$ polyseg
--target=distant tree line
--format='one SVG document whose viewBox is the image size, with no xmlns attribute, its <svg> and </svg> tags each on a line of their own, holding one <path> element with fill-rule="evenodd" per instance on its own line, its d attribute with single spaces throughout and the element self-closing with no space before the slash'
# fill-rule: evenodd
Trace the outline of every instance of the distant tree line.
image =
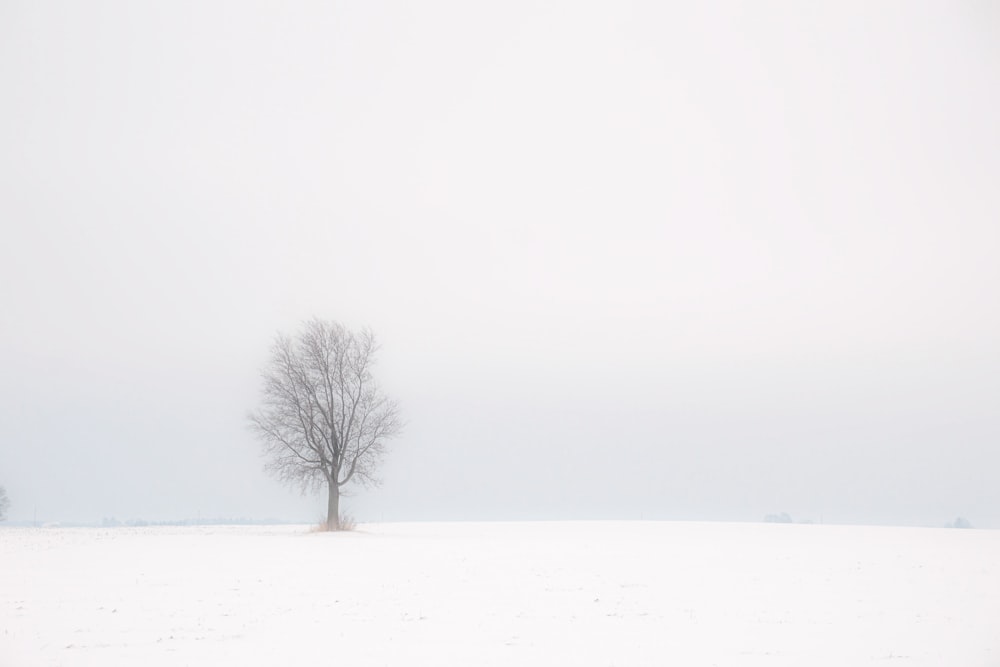
<svg viewBox="0 0 1000 667">
<path fill-rule="evenodd" d="M 291 522 L 274 519 L 230 518 L 206 518 L 150 521 L 142 519 L 128 519 L 123 521 L 113 517 L 104 517 L 101 522 L 101 527 L 123 527 L 170 526 L 201 526 L 224 525 L 274 525 L 287 524 Z"/>
</svg>

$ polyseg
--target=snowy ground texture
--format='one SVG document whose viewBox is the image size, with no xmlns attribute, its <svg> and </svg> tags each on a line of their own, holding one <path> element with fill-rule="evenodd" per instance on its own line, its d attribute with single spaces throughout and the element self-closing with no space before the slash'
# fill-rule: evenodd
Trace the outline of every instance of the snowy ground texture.
<svg viewBox="0 0 1000 667">
<path fill-rule="evenodd" d="M 970 667 L 1000 667 L 1000 531 L 867 527 L 635 522 L 368 524 L 349 534 L 311 534 L 306 527 L 244 527 L 61 529 L 0 529 L 0 666 L 11 667 L 42 665 L 241 665 L 313 664 L 426 666 L 453 665 L 709 665 L 796 666 L 885 664 Z"/>
</svg>

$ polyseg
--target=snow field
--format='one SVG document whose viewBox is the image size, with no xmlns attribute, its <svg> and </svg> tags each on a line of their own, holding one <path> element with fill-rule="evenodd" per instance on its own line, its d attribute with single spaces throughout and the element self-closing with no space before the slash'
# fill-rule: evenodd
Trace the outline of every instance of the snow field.
<svg viewBox="0 0 1000 667">
<path fill-rule="evenodd" d="M 312 534 L 307 527 L 238 527 L 71 529 L 0 529 L 0 666 L 9 667 L 44 665 L 269 665 L 332 660 L 345 665 L 803 665 L 858 665 L 890 661 L 910 665 L 1000 666 L 1000 531 L 869 527 L 641 522 L 541 522 L 537 523 L 429 523 L 362 525 L 355 533 Z"/>
</svg>

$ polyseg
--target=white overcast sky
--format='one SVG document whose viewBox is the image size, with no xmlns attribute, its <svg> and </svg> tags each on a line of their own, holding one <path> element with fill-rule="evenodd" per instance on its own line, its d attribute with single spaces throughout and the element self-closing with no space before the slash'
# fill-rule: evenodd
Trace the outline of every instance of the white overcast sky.
<svg viewBox="0 0 1000 667">
<path fill-rule="evenodd" d="M 940 525 L 961 515 L 981 527 L 1000 527 L 1000 15 L 992 2 L 600 2 L 454 1 L 258 2 L 0 0 L 0 479 L 11 499 L 10 519 L 89 521 L 108 516 L 160 519 L 215 516 L 318 519 L 324 504 L 267 478 L 244 416 L 258 401 L 258 375 L 273 336 L 314 315 L 373 328 L 383 342 L 379 377 L 402 404 L 408 426 L 385 463 L 383 487 L 348 498 L 347 509 L 362 519 L 543 518 L 642 518 L 755 520 L 778 511 L 817 521 Z"/>
</svg>

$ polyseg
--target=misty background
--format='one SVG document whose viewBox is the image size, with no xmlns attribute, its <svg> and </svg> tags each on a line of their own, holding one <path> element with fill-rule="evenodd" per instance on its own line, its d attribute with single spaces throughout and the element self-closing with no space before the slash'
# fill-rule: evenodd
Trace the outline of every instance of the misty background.
<svg viewBox="0 0 1000 667">
<path fill-rule="evenodd" d="M 407 425 L 385 461 L 382 487 L 346 498 L 345 510 L 360 520 L 582 518 L 759 520 L 769 512 L 817 521 L 938 525 L 962 515 L 978 527 L 1000 527 L 1000 187 L 1000 11 L 990 2 L 457 2 L 68 2 L 0 0 L 0 484 L 8 488 L 11 520 L 79 521 L 240 517 L 316 521 L 325 504 L 269 479 L 247 423 L 273 336 L 315 316 L 373 328 L 383 345 L 376 372 L 387 392 L 399 399 Z"/>
</svg>

